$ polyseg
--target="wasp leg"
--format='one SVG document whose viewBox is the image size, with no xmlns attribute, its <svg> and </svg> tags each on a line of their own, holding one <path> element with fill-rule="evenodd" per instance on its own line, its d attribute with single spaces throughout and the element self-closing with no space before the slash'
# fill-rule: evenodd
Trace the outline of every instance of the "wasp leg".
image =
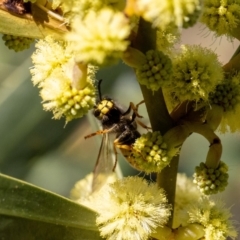
<svg viewBox="0 0 240 240">
<path fill-rule="evenodd" d="M 128 108 L 122 115 L 124 116 L 129 114 L 132 109 L 131 103 L 130 103 Z"/>
<path fill-rule="evenodd" d="M 86 139 L 94 136 L 103 134 L 113 132 L 118 128 L 118 124 L 114 124 L 111 128 L 97 131 L 88 135 L 84 137 Z"/>
<path fill-rule="evenodd" d="M 128 109 L 123 113 L 124 116 L 129 114 L 132 109 L 134 111 L 132 112 L 136 112 L 135 113 L 138 118 L 140 118 L 144 117 L 138 114 L 138 109 L 139 105 L 140 105 L 146 101 L 143 100 L 140 102 L 135 106 L 133 102 L 130 102 Z"/>
<path fill-rule="evenodd" d="M 145 103 L 145 100 L 140 101 L 136 106 L 135 106 L 137 111 L 138 111 L 138 107 L 142 104 Z"/>
<path fill-rule="evenodd" d="M 98 135 L 104 134 L 109 132 L 107 128 L 106 130 L 100 130 L 90 134 L 86 136 L 84 136 L 85 139 Z"/>
<path fill-rule="evenodd" d="M 139 105 L 140 105 L 146 101 L 143 100 L 140 102 L 135 106 L 133 102 L 130 102 L 130 106 L 133 111 L 138 118 L 143 118 L 143 116 L 139 115 L 138 110 Z"/>
<path fill-rule="evenodd" d="M 117 125 L 115 124 L 114 126 L 108 129 L 100 130 L 90 134 L 84 137 L 86 139 L 94 136 L 103 134 L 111 132 L 113 132 Z"/>
<path fill-rule="evenodd" d="M 147 131 L 152 130 L 152 129 L 153 128 L 149 127 L 140 121 L 138 120 L 135 121 L 139 124 L 139 125 L 145 129 L 147 129 Z"/>
</svg>

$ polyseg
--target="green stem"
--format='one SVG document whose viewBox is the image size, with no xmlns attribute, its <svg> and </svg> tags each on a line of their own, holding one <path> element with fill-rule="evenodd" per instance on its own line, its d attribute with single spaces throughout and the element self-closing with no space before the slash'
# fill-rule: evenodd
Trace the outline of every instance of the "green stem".
<svg viewBox="0 0 240 240">
<path fill-rule="evenodd" d="M 240 69 L 240 63 L 239 65 L 240 59 L 240 55 L 239 53 L 237 54 L 233 57 L 231 59 L 228 63 L 223 66 L 223 70 L 226 72 L 231 72 L 229 71 L 235 70 L 239 71 Z"/>
<path fill-rule="evenodd" d="M 140 85 L 145 102 L 151 124 L 153 131 L 160 131 L 163 135 L 170 129 L 174 126 L 174 121 L 170 116 L 165 103 L 162 91 L 161 89 L 153 93 L 152 91 L 148 89 L 144 86 Z M 175 196 L 176 179 L 178 167 L 178 158 L 174 158 L 169 166 L 164 169 L 161 173 L 158 173 L 157 180 L 158 186 L 164 189 L 168 197 L 168 201 L 174 208 Z M 147 22 L 142 19 L 140 19 L 138 32 L 133 46 L 138 49 L 144 53 L 151 49 L 156 49 L 156 30 L 152 28 L 151 23 Z M 168 222 L 168 226 L 171 227 L 173 219 L 173 214 Z"/>
<path fill-rule="evenodd" d="M 145 102 L 146 106 L 149 116 L 153 131 L 161 131 L 162 135 L 166 132 L 172 127 L 174 126 L 174 122 L 170 116 L 167 109 L 164 99 L 163 94 L 161 89 L 153 93 L 153 92 L 142 85 L 140 85 Z M 156 30 L 152 28 L 151 23 L 147 22 L 140 18 L 138 33 L 136 37 L 134 44 L 133 42 L 134 47 L 138 49 L 144 53 L 151 49 L 156 49 Z"/>
<path fill-rule="evenodd" d="M 171 129 L 174 125 L 174 123 L 167 110 L 165 102 L 162 91 L 161 89 L 153 93 L 153 92 L 142 85 L 140 85 L 145 102 L 148 114 L 153 131 L 160 131 L 163 136 L 169 129 Z"/>
<path fill-rule="evenodd" d="M 178 168 L 179 159 L 179 155 L 178 155 L 174 157 L 173 158 L 169 166 L 165 167 L 161 172 L 162 173 L 158 173 L 157 178 L 157 182 L 158 186 L 164 189 L 166 193 L 168 201 L 172 206 L 172 214 L 170 218 L 169 217 L 168 226 L 172 228 L 173 222 L 174 211 L 175 195 L 176 183 Z"/>
<path fill-rule="evenodd" d="M 218 137 L 208 124 L 204 124 L 197 122 L 190 121 L 192 122 L 190 122 L 184 121 L 183 124 L 188 131 L 191 132 L 197 133 L 201 135 L 206 138 L 209 142 L 210 144 L 205 164 L 209 167 L 207 168 L 217 168 L 221 159 L 222 151 L 222 146 L 220 138 Z"/>
<path fill-rule="evenodd" d="M 234 53 L 230 60 L 232 60 L 234 57 L 240 53 L 240 44 Z"/>
</svg>

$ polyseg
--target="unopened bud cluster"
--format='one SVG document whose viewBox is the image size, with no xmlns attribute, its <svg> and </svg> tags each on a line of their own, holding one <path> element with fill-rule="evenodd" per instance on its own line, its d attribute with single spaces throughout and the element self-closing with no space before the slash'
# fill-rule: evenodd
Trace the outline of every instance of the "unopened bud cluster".
<svg viewBox="0 0 240 240">
<path fill-rule="evenodd" d="M 131 158 L 128 159 L 131 165 L 137 169 L 143 171 L 147 173 L 155 172 L 159 172 L 169 164 L 171 160 L 171 158 L 168 154 L 168 149 L 167 145 L 163 140 L 163 138 L 160 132 L 156 131 L 157 132 L 149 132 L 145 134 L 144 134 L 134 142 Z"/>
<path fill-rule="evenodd" d="M 195 172 L 193 176 L 194 178 L 193 182 L 197 185 L 200 191 L 207 195 L 215 194 L 224 190 L 228 183 L 228 169 L 227 165 L 223 162 L 221 161 L 216 169 L 210 168 L 208 168 L 204 162 L 200 163 L 200 165 L 195 168 Z"/>
<path fill-rule="evenodd" d="M 146 53 L 146 59 L 147 59 L 146 63 L 139 68 L 138 68 L 136 72 L 138 79 L 138 80 L 142 85 L 146 85 L 147 88 L 152 90 L 153 91 L 157 91 L 160 87 L 167 86 L 169 83 L 169 79 L 171 78 L 172 72 L 172 63 L 170 58 L 162 52 L 160 51 L 155 50 L 151 50 Z"/>
<path fill-rule="evenodd" d="M 3 40 L 6 46 L 10 49 L 14 50 L 16 52 L 22 51 L 29 48 L 31 43 L 35 42 L 34 41 L 34 39 L 25 37 L 9 35 L 5 34 L 2 37 Z"/>
<path fill-rule="evenodd" d="M 78 90 L 74 88 L 73 88 L 68 91 L 64 92 L 62 96 L 57 99 L 56 100 L 57 107 L 58 109 L 62 109 L 63 113 L 62 113 L 66 118 L 67 122 L 73 120 L 71 119 L 79 118 L 86 114 L 87 114 L 88 110 L 92 108 L 94 105 L 95 96 L 94 92 L 95 92 L 94 88 L 92 84 L 88 84 L 84 89 Z"/>
<path fill-rule="evenodd" d="M 234 82 L 228 81 L 225 83 L 217 85 L 215 91 L 209 94 L 209 99 L 211 104 L 212 103 L 222 107 L 223 108 L 225 112 L 233 110 L 236 104 L 238 104 L 240 100 L 240 89 Z"/>
</svg>

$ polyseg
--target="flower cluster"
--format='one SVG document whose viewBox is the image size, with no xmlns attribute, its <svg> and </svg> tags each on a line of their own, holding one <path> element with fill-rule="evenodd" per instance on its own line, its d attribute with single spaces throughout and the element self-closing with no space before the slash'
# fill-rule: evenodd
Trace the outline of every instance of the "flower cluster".
<svg viewBox="0 0 240 240">
<path fill-rule="evenodd" d="M 233 240 L 237 235 L 236 230 L 231 220 L 232 216 L 228 208 L 224 208 L 224 204 L 219 201 L 215 201 L 205 196 L 199 191 L 194 183 L 183 174 L 178 174 L 177 181 L 176 194 L 176 198 L 175 202 L 176 208 L 174 218 L 174 229 L 181 225 L 186 227 L 191 225 L 192 223 L 196 224 L 200 224 L 203 228 L 204 232 L 203 236 L 208 240 L 224 240 L 228 237 L 231 237 Z M 186 234 L 190 231 L 187 227 L 185 234 Z M 197 234 L 191 233 L 192 237 Z M 199 228 L 195 230 L 198 232 Z M 201 239 L 199 237 L 195 239 Z"/>
<path fill-rule="evenodd" d="M 203 100 L 207 101 L 209 93 L 213 91 L 217 85 L 222 81 L 223 77 L 223 71 L 215 53 L 205 48 L 195 45 L 197 46 L 183 45 L 182 48 L 182 52 L 173 58 L 173 74 L 171 84 L 169 88 L 168 87 L 166 91 L 170 92 L 171 98 L 170 102 L 179 103 L 186 100 L 195 101 Z"/>
<path fill-rule="evenodd" d="M 73 30 L 66 35 L 66 40 L 70 42 L 70 48 L 75 52 L 77 61 L 82 62 L 91 63 L 99 65 L 107 65 L 112 64 L 120 59 L 123 53 L 127 49 L 129 42 L 127 39 L 130 33 L 130 27 L 127 19 L 121 11 L 117 13 L 113 10 L 109 8 L 104 8 L 97 12 L 93 11 L 89 11 L 84 18 L 77 16 L 73 19 L 71 25 L 72 29 Z"/>
<path fill-rule="evenodd" d="M 205 239 L 212 240 L 218 239 L 219 240 L 224 240 L 228 237 L 234 239 L 237 237 L 237 233 L 230 219 L 232 216 L 228 209 L 224 208 L 224 204 L 222 203 L 223 202 L 210 200 L 207 198 L 201 197 L 198 202 L 194 204 L 193 202 L 193 205 L 189 211 L 189 217 L 190 217 L 189 221 L 192 223 L 198 223 L 204 226 L 205 234 Z"/>
<path fill-rule="evenodd" d="M 54 118 L 58 119 L 64 116 L 67 122 L 73 119 L 81 117 L 90 109 L 95 105 L 95 88 L 93 84 L 94 71 L 94 67 L 88 67 L 84 65 L 78 64 L 76 62 L 73 54 L 66 43 L 62 41 L 55 41 L 50 37 L 48 37 L 44 40 L 40 40 L 36 45 L 37 51 L 33 54 L 32 58 L 34 66 L 31 70 L 33 83 L 41 88 L 40 94 L 43 100 L 43 108 L 48 111 L 53 111 Z"/>
<path fill-rule="evenodd" d="M 169 164 L 173 156 L 172 155 L 170 150 L 164 140 L 160 132 L 156 131 L 157 132 L 149 132 L 145 134 L 144 134 L 136 140 L 133 146 L 133 150 L 131 155 L 132 156 L 128 157 L 128 160 L 132 166 L 141 171 L 145 171 L 146 173 L 157 172 L 161 171 L 164 168 Z"/>
<path fill-rule="evenodd" d="M 237 234 L 234 225 L 232 224 L 230 211 L 219 202 L 206 197 L 199 191 L 191 179 L 187 178 L 185 174 L 178 174 L 177 179 L 174 219 L 173 227 L 174 231 L 166 226 L 167 221 L 170 215 L 171 206 L 167 203 L 167 199 L 163 190 L 159 188 L 156 183 L 150 183 L 139 177 L 128 177 L 117 180 L 112 178 L 97 193 L 91 191 L 93 175 L 89 175 L 84 179 L 77 183 L 71 193 L 74 200 L 91 208 L 97 212 L 97 224 L 100 230 L 101 236 L 109 240 L 119 239 L 126 240 L 145 240 L 152 236 L 158 239 L 166 238 L 182 240 L 187 239 L 199 239 L 205 236 L 205 239 L 212 240 L 218 239 L 223 240 L 229 237 L 234 238 Z"/>
<path fill-rule="evenodd" d="M 167 200 L 163 190 L 158 188 L 156 184 L 147 182 L 146 180 L 136 177 L 130 177 L 117 181 L 109 186 L 108 194 L 105 193 L 98 210 L 99 215 L 97 218 L 97 223 L 100 228 L 101 235 L 110 240 L 118 239 L 127 240 L 133 240 L 138 239 L 145 240 L 157 226 L 163 226 L 167 221 L 170 214 L 170 207 L 167 203 Z"/>
<path fill-rule="evenodd" d="M 157 91 L 160 87 L 163 87 L 169 85 L 169 82 L 171 78 L 172 72 L 172 63 L 170 58 L 162 52 L 158 51 L 150 50 L 146 53 L 146 62 L 140 67 L 136 69 L 136 72 L 137 78 L 140 84 L 144 85 L 153 91 Z"/>
<path fill-rule="evenodd" d="M 223 162 L 221 161 L 216 169 L 210 168 L 207 167 L 203 162 L 198 166 L 195 168 L 195 172 L 193 176 L 194 178 L 194 183 L 196 183 L 200 191 L 207 195 L 212 194 L 214 194 L 220 192 L 224 190 L 228 183 L 228 169 L 227 165 Z"/>
<path fill-rule="evenodd" d="M 240 74 L 235 72 L 230 72 L 229 74 L 225 74 L 225 76 L 224 81 L 223 81 L 215 87 L 214 91 L 209 93 L 209 100 L 210 104 L 215 104 L 219 106 L 223 109 L 223 117 L 222 121 L 220 125 L 220 130 L 221 132 L 225 132 L 229 129 L 233 132 L 240 129 L 240 124 L 236 116 L 240 111 Z"/>
<path fill-rule="evenodd" d="M 25 37 L 9 35 L 5 34 L 2 37 L 3 40 L 5 44 L 9 49 L 13 49 L 15 52 L 22 51 L 29 48 L 30 46 L 34 41 L 34 39 Z"/>
<path fill-rule="evenodd" d="M 185 22 L 191 22 L 195 23 L 199 15 L 200 9 L 200 0 L 182 0 L 178 1 L 170 0 L 152 0 L 148 1 L 144 0 L 135 0 L 133 6 L 128 7 L 128 12 L 133 12 L 136 14 L 142 16 L 146 20 L 153 23 L 153 26 L 160 28 L 164 30 L 170 25 L 179 27 L 183 26 Z"/>
<path fill-rule="evenodd" d="M 74 198 L 80 203 L 92 208 L 98 213 L 97 220 L 96 220 L 102 236 L 109 240 L 121 239 L 124 240 L 133 240 L 137 239 L 142 240 L 146 240 L 157 227 L 165 225 L 169 217 L 171 208 L 167 201 L 164 191 L 158 187 L 155 183 L 149 183 L 144 179 L 137 177 L 128 177 L 114 182 L 104 186 L 97 194 L 91 194 L 87 201 L 85 188 L 88 189 L 90 177 L 88 175 L 87 179 L 77 185 L 77 191 L 82 190 L 81 198 L 77 199 L 76 190 L 76 186 L 72 193 L 74 194 Z"/>
<path fill-rule="evenodd" d="M 174 45 L 179 42 L 180 38 L 180 30 L 177 28 L 172 28 L 170 27 L 164 30 L 160 29 L 157 30 L 156 35 L 157 40 L 156 38 L 157 50 L 158 48 L 161 52 L 162 51 L 167 54 L 171 53 L 171 50 L 173 50 Z"/>
<path fill-rule="evenodd" d="M 232 31 L 236 28 L 238 27 L 240 18 L 240 1 L 238 0 L 217 1 L 213 0 L 205 0 L 204 2 L 202 14 L 200 21 L 205 24 L 211 30 L 215 32 L 217 36 L 225 35 L 230 36 L 232 35 Z"/>
<path fill-rule="evenodd" d="M 89 10 L 96 12 L 102 9 L 103 8 L 108 7 L 114 10 L 122 10 L 124 6 L 124 0 L 97 0 L 93 1 L 89 0 L 52 0 L 52 7 L 53 9 L 60 8 L 63 12 L 66 18 L 71 22 L 72 18 L 77 15 L 82 17 L 83 19 Z"/>
<path fill-rule="evenodd" d="M 172 158 L 176 155 L 187 137 L 193 132 L 198 132 L 212 141 L 207 159 L 215 155 L 218 161 L 221 154 L 222 146 L 219 139 L 214 132 L 220 124 L 220 130 L 224 133 L 228 128 L 232 131 L 240 130 L 240 123 L 236 116 L 240 110 L 240 74 L 235 71 L 223 74 L 223 68 L 215 53 L 200 46 L 182 45 L 178 53 L 174 46 L 180 38 L 181 29 L 193 26 L 199 19 L 218 35 L 236 36 L 240 22 L 240 0 L 104 0 L 54 0 L 43 3 L 37 0 L 23 0 L 39 7 L 48 14 L 56 17 L 61 23 L 64 30 L 62 35 L 58 34 L 58 39 L 48 36 L 36 42 L 36 50 L 32 56 L 33 66 L 31 70 L 33 84 L 39 87 L 44 109 L 53 113 L 55 119 L 65 118 L 67 122 L 85 115 L 96 104 L 95 70 L 99 67 L 105 67 L 123 61 L 134 69 L 146 100 L 156 108 L 157 101 L 152 104 L 152 94 L 159 94 L 163 115 L 158 122 L 159 127 L 167 118 L 170 122 L 163 135 L 153 127 L 153 131 L 140 135 L 139 131 L 135 143 L 127 145 L 130 141 L 117 142 L 121 133 L 130 130 L 121 119 L 128 120 L 134 131 L 140 117 L 133 103 L 126 112 L 120 112 L 121 127 L 117 131 L 113 122 L 110 130 L 103 124 L 104 129 L 117 135 L 114 145 L 116 153 L 118 147 L 133 167 L 148 174 L 162 171 L 167 166 L 171 165 Z M 159 239 L 192 239 L 223 240 L 237 235 L 231 220 L 231 213 L 219 203 L 206 196 L 223 190 L 227 184 L 228 176 L 226 163 L 221 162 L 217 168 L 210 168 L 202 162 L 196 169 L 193 182 L 184 175 L 179 175 L 177 181 L 173 226 L 169 227 L 172 206 L 168 202 L 165 192 L 157 184 L 138 177 L 127 177 L 117 181 L 115 174 L 99 173 L 98 177 L 91 175 L 77 184 L 72 192 L 74 200 L 96 211 L 97 215 L 96 223 L 99 228 L 101 236 L 109 240 L 146 240 L 152 237 Z M 25 48 L 33 39 L 21 39 L 6 35 L 2 38 L 8 47 L 16 51 Z M 174 110 L 168 115 L 164 100 Z M 104 135 L 107 131 L 98 131 Z M 174 177 L 170 176 L 170 185 Z M 165 96 L 163 101 L 162 88 Z M 104 165 L 110 159 L 105 159 Z"/>
<path fill-rule="evenodd" d="M 182 225 L 183 226 L 187 226 L 189 222 L 188 221 L 189 219 L 188 212 L 193 202 L 197 202 L 202 195 L 202 193 L 198 190 L 196 186 L 191 179 L 186 176 L 186 174 L 180 173 L 177 176 L 176 196 L 175 205 L 175 213 L 173 225 L 173 228 L 177 228 Z"/>
</svg>

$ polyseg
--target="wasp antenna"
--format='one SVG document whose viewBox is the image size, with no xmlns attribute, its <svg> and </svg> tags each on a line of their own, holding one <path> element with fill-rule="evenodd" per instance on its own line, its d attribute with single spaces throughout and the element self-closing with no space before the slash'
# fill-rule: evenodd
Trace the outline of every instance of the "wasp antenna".
<svg viewBox="0 0 240 240">
<path fill-rule="evenodd" d="M 99 100 L 102 100 L 101 87 L 102 80 L 101 78 L 98 82 L 98 90 Z"/>
</svg>

